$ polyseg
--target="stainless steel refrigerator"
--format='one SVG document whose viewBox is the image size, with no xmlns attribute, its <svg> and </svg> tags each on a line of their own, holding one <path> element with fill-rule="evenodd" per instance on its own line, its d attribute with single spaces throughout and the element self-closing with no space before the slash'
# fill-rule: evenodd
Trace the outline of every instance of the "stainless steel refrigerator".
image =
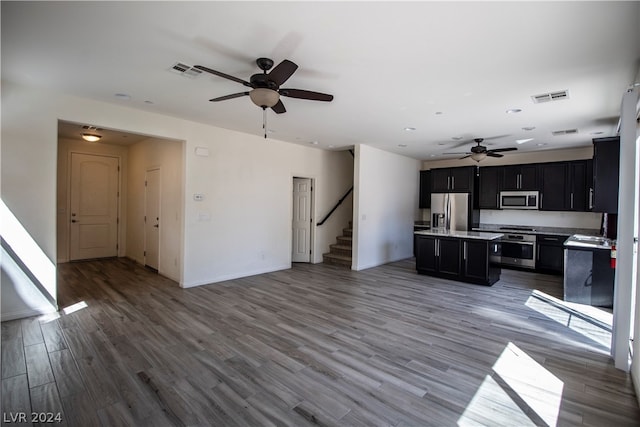
<svg viewBox="0 0 640 427">
<path fill-rule="evenodd" d="M 431 228 L 434 229 L 464 231 L 470 231 L 473 225 L 471 201 L 471 197 L 470 193 L 440 193 L 431 195 L 431 216 L 432 214 Z"/>
</svg>

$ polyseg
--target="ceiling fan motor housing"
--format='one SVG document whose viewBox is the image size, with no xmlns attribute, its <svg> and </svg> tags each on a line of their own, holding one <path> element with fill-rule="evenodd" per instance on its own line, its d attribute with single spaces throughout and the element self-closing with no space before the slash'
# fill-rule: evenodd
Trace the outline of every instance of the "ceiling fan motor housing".
<svg viewBox="0 0 640 427">
<path fill-rule="evenodd" d="M 277 90 L 279 86 L 273 81 L 269 79 L 268 74 L 255 74 L 251 76 L 250 81 L 254 88 L 266 88 L 274 90 Z"/>
</svg>

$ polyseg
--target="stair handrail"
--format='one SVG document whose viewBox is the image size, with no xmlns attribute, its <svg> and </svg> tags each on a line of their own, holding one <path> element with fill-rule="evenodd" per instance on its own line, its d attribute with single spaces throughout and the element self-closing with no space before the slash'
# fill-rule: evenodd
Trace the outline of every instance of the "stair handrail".
<svg viewBox="0 0 640 427">
<path fill-rule="evenodd" d="M 324 224 L 333 213 L 343 202 L 347 197 L 353 190 L 353 185 L 344 195 L 334 206 L 324 218 L 318 223 L 317 222 L 317 226 L 320 226 Z"/>
</svg>

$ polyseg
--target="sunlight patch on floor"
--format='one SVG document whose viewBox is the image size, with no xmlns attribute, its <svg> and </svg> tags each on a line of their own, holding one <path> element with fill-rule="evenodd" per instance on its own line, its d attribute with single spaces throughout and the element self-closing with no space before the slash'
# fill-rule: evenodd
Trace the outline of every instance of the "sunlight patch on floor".
<svg viewBox="0 0 640 427">
<path fill-rule="evenodd" d="M 546 426 L 556 426 L 558 419 L 562 397 L 564 383 L 511 342 L 505 348 L 493 366 L 493 374 L 486 377 L 458 421 L 459 426 L 470 426 L 485 425 L 490 421 L 493 425 Z"/>
<path fill-rule="evenodd" d="M 580 304 L 574 304 L 568 303 L 536 290 L 532 294 L 524 304 L 528 307 L 588 338 L 599 344 L 609 351 L 611 343 L 611 329 L 612 315 L 606 311 L 593 307 Z"/>
</svg>

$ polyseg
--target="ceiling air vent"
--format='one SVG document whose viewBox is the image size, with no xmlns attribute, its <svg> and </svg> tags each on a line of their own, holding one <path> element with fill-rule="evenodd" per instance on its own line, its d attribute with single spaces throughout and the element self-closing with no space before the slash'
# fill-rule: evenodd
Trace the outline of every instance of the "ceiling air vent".
<svg viewBox="0 0 640 427">
<path fill-rule="evenodd" d="M 565 135 L 574 134 L 578 133 L 578 130 L 576 129 L 569 129 L 565 130 L 553 131 L 552 134 L 554 136 L 558 136 Z"/>
<path fill-rule="evenodd" d="M 172 66 L 170 70 L 179 74 L 189 77 L 196 77 L 202 73 L 202 71 L 193 67 L 190 66 L 183 63 L 177 62 Z"/>
<path fill-rule="evenodd" d="M 559 91 L 541 94 L 532 96 L 533 102 L 537 104 L 547 102 L 553 101 L 557 101 L 569 98 L 568 89 L 563 91 Z"/>
</svg>

